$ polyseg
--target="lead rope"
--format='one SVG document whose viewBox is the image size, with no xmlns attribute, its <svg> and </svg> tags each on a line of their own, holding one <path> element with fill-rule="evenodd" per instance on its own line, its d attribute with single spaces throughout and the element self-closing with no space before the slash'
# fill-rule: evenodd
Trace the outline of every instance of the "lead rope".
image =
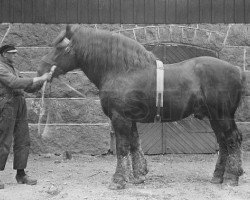
<svg viewBox="0 0 250 200">
<path fill-rule="evenodd" d="M 43 134 L 45 131 L 43 131 L 43 133 L 41 131 L 41 125 L 42 117 L 44 116 L 45 112 L 44 100 L 46 85 L 47 85 L 47 81 L 46 80 L 43 84 L 42 89 L 42 95 L 41 99 L 40 110 L 38 124 L 38 135 L 43 136 Z M 56 68 L 56 67 L 54 64 L 51 68 L 50 72 L 48 73 L 53 74 Z M 50 93 L 51 91 L 51 83 L 50 85 Z M 47 121 L 46 124 L 47 126 Z M 45 126 L 44 130 L 45 128 L 46 128 Z"/>
<path fill-rule="evenodd" d="M 42 136 L 41 128 L 41 124 L 42 118 L 44 115 L 45 114 L 44 101 L 45 91 L 47 82 L 46 80 L 43 84 L 42 89 L 42 93 L 40 105 L 40 110 L 38 122 L 38 135 Z"/>
</svg>

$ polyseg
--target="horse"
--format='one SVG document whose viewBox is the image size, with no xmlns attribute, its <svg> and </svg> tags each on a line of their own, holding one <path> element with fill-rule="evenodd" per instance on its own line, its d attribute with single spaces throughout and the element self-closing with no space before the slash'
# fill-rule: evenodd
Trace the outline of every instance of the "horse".
<svg viewBox="0 0 250 200">
<path fill-rule="evenodd" d="M 102 30 L 67 25 L 65 30 L 60 33 L 55 40 L 51 52 L 44 56 L 37 70 L 38 77 L 49 71 L 53 65 L 57 66 L 51 78 L 55 78 L 75 69 L 82 70 L 88 78 L 99 90 L 100 101 L 103 111 L 110 119 L 115 133 L 116 143 L 117 165 L 109 186 L 110 189 L 123 189 L 128 181 L 138 184 L 143 183 L 148 172 L 147 162 L 143 153 L 137 128 L 137 122 L 144 123 L 153 123 L 157 114 L 156 73 L 156 56 L 145 49 L 143 45 L 134 40 L 120 34 Z M 160 111 L 161 121 L 166 122 L 177 121 L 192 115 L 199 119 L 208 118 L 219 145 L 219 156 L 213 174 L 211 183 L 238 186 L 239 177 L 243 174 L 241 152 L 242 134 L 237 128 L 234 115 L 244 96 L 245 76 L 244 71 L 238 67 L 217 58 L 204 56 L 194 58 L 177 63 L 163 66 L 164 79 L 163 106 Z"/>
</svg>

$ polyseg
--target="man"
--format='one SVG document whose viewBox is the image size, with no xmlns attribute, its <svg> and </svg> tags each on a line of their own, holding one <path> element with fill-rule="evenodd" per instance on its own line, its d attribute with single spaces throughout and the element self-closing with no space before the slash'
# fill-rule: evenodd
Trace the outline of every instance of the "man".
<svg viewBox="0 0 250 200">
<path fill-rule="evenodd" d="M 26 101 L 23 95 L 23 90 L 27 92 L 34 92 L 41 88 L 42 84 L 47 80 L 51 80 L 51 74 L 47 73 L 40 77 L 30 78 L 25 78 L 21 77 L 19 73 L 13 66 L 13 56 L 16 54 L 17 50 L 13 45 L 5 45 L 0 48 L 0 171 L 3 171 L 9 154 L 12 143 L 12 137 L 13 139 L 13 151 L 14 155 L 13 168 L 17 170 L 16 177 L 17 183 L 22 184 L 35 185 L 38 181 L 30 178 L 25 172 L 24 169 L 26 169 L 29 152 L 30 142 L 29 135 L 29 131 L 27 119 L 27 112 Z M 1 181 L 1 173 L 0 175 L 0 189 L 4 189 L 4 185 Z"/>
</svg>

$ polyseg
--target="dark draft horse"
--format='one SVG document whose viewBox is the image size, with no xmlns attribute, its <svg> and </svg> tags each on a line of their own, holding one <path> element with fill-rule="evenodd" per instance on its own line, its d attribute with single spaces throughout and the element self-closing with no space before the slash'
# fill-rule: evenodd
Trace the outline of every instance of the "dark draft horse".
<svg viewBox="0 0 250 200">
<path fill-rule="evenodd" d="M 81 69 L 89 79 L 99 90 L 101 105 L 105 114 L 109 117 L 115 131 L 116 141 L 117 163 L 116 169 L 109 187 L 113 189 L 123 189 L 128 180 L 138 184 L 145 180 L 145 176 L 148 172 L 147 163 L 141 148 L 136 122 L 147 123 L 153 122 L 157 113 L 156 98 L 156 57 L 137 42 L 122 35 L 106 31 L 67 25 L 66 30 L 62 31 L 55 41 L 51 52 L 43 58 L 38 70 L 38 76 L 50 71 L 52 65 L 57 65 L 53 78 L 75 69 Z M 219 154 L 211 183 L 238 185 L 239 177 L 243 174 L 241 152 L 242 135 L 238 129 L 234 119 L 234 115 L 241 101 L 244 92 L 245 76 L 240 68 L 229 63 L 212 57 L 198 57 L 178 63 L 164 66 L 164 105 L 161 112 L 162 122 L 178 121 L 192 114 L 199 119 L 208 118 L 216 136 L 219 147 Z"/>
</svg>

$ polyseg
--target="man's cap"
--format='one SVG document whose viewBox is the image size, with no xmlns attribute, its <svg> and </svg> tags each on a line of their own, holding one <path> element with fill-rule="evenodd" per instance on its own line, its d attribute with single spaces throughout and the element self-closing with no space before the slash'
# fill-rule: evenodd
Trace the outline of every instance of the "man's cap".
<svg viewBox="0 0 250 200">
<path fill-rule="evenodd" d="M 4 46 L 0 47 L 0 54 L 7 52 L 8 53 L 16 53 L 17 51 L 17 49 L 13 46 L 15 45 L 2 45 Z"/>
</svg>

